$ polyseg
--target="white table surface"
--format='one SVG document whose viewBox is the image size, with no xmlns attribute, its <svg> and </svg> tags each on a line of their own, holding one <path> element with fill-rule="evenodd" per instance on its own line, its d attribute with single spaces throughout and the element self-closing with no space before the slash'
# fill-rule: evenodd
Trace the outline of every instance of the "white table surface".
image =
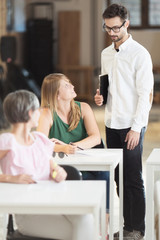
<svg viewBox="0 0 160 240">
<path fill-rule="evenodd" d="M 155 178 L 155 172 L 159 171 L 160 173 L 160 149 L 153 149 L 146 162 L 146 231 L 145 240 L 154 240 L 154 200 L 154 188 L 156 179 Z"/>
<path fill-rule="evenodd" d="M 100 219 L 102 223 L 105 219 L 105 213 L 104 215 L 106 204 L 106 185 L 105 181 L 95 181 L 93 186 L 93 181 L 67 181 L 60 183 L 56 183 L 53 181 L 41 181 L 36 184 L 32 184 L 28 185 L 24 184 L 16 184 L 0 183 L 0 213 L 29 214 L 83 214 L 92 213 L 95 219 L 94 224 L 95 224 L 94 229 L 95 229 L 94 238 L 95 240 L 99 240 L 99 231 Z M 105 240 L 105 229 L 101 229 L 103 232 L 103 240 Z"/>
<path fill-rule="evenodd" d="M 89 149 L 87 150 L 79 151 L 78 150 L 76 154 L 71 154 L 62 158 L 55 157 L 55 161 L 59 164 L 63 165 L 64 164 L 75 166 L 77 169 L 87 171 L 109 171 L 110 173 L 110 209 L 109 230 L 110 240 L 113 240 L 113 236 L 114 212 L 114 171 L 117 165 L 119 164 L 119 183 L 120 187 L 119 202 L 119 218 L 120 240 L 124 239 L 123 238 L 123 184 L 123 150 L 121 149 Z"/>
</svg>

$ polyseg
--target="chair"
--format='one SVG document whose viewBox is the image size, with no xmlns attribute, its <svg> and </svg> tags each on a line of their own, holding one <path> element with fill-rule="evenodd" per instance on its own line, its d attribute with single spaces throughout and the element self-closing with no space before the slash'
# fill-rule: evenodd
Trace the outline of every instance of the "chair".
<svg viewBox="0 0 160 240">
<path fill-rule="evenodd" d="M 101 137 L 101 143 L 93 147 L 94 148 L 105 148 L 105 145 L 103 139 Z"/>
<path fill-rule="evenodd" d="M 14 230 L 13 223 L 13 218 L 12 214 L 9 214 L 9 217 L 7 229 L 8 229 L 7 231 L 7 235 L 6 240 L 57 240 L 55 239 L 42 238 L 36 237 L 26 236 L 21 234 L 18 230 Z M 76 169 L 75 167 L 67 165 L 62 165 L 62 166 L 65 170 L 67 172 L 67 176 L 66 180 L 82 180 L 82 176 L 81 172 Z"/>
<path fill-rule="evenodd" d="M 55 239 L 49 239 L 45 238 L 33 237 L 22 235 L 18 230 L 14 230 L 13 225 L 13 218 L 12 214 L 9 214 L 9 217 L 7 229 L 8 229 L 7 234 L 6 240 L 57 240 Z"/>
<path fill-rule="evenodd" d="M 80 171 L 74 167 L 70 165 L 61 165 L 61 167 L 63 167 L 67 173 L 67 177 L 66 180 L 82 180 L 82 175 Z"/>
</svg>

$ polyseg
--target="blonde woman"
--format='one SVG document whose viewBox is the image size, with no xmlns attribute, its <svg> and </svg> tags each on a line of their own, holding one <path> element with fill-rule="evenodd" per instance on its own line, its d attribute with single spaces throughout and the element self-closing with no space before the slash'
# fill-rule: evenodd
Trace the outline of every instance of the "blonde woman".
<svg viewBox="0 0 160 240">
<path fill-rule="evenodd" d="M 36 129 L 41 132 L 42 132 L 51 139 L 53 138 L 53 140 L 58 139 L 66 144 L 55 144 L 55 152 L 62 151 L 66 153 L 73 153 L 79 148 L 87 149 L 95 146 L 100 143 L 101 139 L 99 131 L 93 112 L 91 108 L 87 103 L 74 101 L 74 99 L 77 95 L 74 90 L 74 86 L 72 85 L 70 81 L 65 75 L 59 73 L 55 73 L 49 75 L 45 77 L 42 84 L 41 93 L 41 111 L 38 128 Z M 107 180 L 107 213 L 109 209 L 109 172 L 103 172 L 99 171 L 97 172 L 83 172 L 83 180 Z M 72 141 L 73 145 L 69 144 Z"/>
<path fill-rule="evenodd" d="M 51 74 L 44 78 L 41 90 L 41 114 L 39 122 L 38 131 L 40 131 L 50 138 L 56 138 L 62 141 L 67 144 L 74 141 L 74 145 L 80 147 L 84 149 L 90 148 L 100 143 L 100 135 L 99 131 L 93 112 L 91 108 L 87 103 L 81 102 L 75 102 L 74 99 L 77 95 L 74 90 L 74 87 L 66 76 L 62 74 Z M 77 149 L 70 145 L 68 146 L 61 146 L 66 153 L 73 153 Z"/>
</svg>

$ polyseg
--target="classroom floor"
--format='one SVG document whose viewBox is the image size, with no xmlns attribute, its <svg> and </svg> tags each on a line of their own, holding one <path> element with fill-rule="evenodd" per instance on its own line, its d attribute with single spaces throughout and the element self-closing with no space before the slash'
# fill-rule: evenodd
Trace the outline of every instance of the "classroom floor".
<svg viewBox="0 0 160 240">
<path fill-rule="evenodd" d="M 143 158 L 143 167 L 144 183 L 145 181 L 145 163 L 147 158 L 153 149 L 154 148 L 160 148 L 160 106 L 158 105 L 153 105 L 152 109 L 151 109 L 148 127 L 147 131 L 145 135 L 144 143 Z M 104 107 L 96 107 L 94 106 L 96 105 L 92 106 L 100 131 L 101 135 L 105 142 L 105 136 L 104 117 Z M 118 198 L 116 194 L 116 189 L 115 192 L 115 200 L 116 198 L 115 207 L 114 227 L 114 231 L 118 231 L 119 230 L 118 227 L 119 224 L 118 219 L 118 210 L 119 206 L 118 202 Z M 0 215 L 0 240 L 4 240 L 2 236 L 2 215 Z"/>
</svg>

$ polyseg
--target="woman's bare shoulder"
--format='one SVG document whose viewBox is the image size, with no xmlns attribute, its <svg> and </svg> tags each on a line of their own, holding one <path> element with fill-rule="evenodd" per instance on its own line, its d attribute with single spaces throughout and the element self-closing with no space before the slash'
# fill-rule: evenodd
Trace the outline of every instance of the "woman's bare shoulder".
<svg viewBox="0 0 160 240">
<path fill-rule="evenodd" d="M 89 115 L 93 113 L 92 109 L 88 103 L 83 102 L 79 103 L 81 104 L 81 108 L 82 116 L 83 118 L 85 115 Z"/>
<path fill-rule="evenodd" d="M 50 128 L 53 123 L 53 120 L 51 112 L 49 108 L 41 108 L 40 110 L 40 114 L 39 123 L 37 129 L 37 131 L 41 131 L 46 134 L 48 134 L 48 132 Z"/>
<path fill-rule="evenodd" d="M 82 113 L 84 111 L 92 110 L 89 104 L 85 102 L 80 102 L 81 106 Z"/>
<path fill-rule="evenodd" d="M 40 115 L 47 118 L 52 118 L 51 110 L 48 108 L 40 108 Z"/>
</svg>

